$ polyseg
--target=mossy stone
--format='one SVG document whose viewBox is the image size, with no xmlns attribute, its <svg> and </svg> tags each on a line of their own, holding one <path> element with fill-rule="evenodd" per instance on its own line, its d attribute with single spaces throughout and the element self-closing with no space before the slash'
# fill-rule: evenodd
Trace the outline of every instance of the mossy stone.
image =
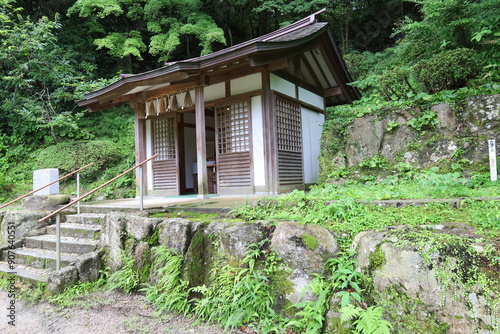
<svg viewBox="0 0 500 334">
<path fill-rule="evenodd" d="M 319 244 L 316 238 L 315 239 L 312 235 L 305 233 L 301 236 L 303 243 L 311 250 L 315 250 L 318 248 Z"/>
</svg>

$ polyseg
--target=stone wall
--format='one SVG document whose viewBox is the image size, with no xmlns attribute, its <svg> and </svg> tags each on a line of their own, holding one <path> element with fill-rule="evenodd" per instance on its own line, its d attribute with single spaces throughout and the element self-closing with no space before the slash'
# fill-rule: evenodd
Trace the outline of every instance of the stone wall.
<svg viewBox="0 0 500 334">
<path fill-rule="evenodd" d="M 367 116 L 356 119 L 348 128 L 347 143 L 331 161 L 338 167 L 349 167 L 356 168 L 364 160 L 369 159 L 378 154 L 393 163 L 404 162 L 419 168 L 427 168 L 435 166 L 445 166 L 455 162 L 469 160 L 468 164 L 479 163 L 488 163 L 488 154 L 487 139 L 495 139 L 500 144 L 500 94 L 489 96 L 479 96 L 468 98 L 464 106 L 451 106 L 445 103 L 435 105 L 430 109 L 435 113 L 437 123 L 432 127 L 424 127 L 418 131 L 409 125 L 412 119 L 420 117 L 424 111 L 415 110 L 411 111 L 396 111 L 384 116 Z"/>
<path fill-rule="evenodd" d="M 473 264 L 471 259 L 479 260 L 488 254 L 487 247 L 474 237 L 474 230 L 467 225 L 433 226 L 429 235 L 438 237 L 449 235 L 451 241 L 446 243 L 446 248 L 421 248 L 402 242 L 415 234 L 424 235 L 424 227 L 415 231 L 404 227 L 389 228 L 384 231 L 368 231 L 356 235 L 352 248 L 358 252 L 359 271 L 364 273 L 372 285 L 365 287 L 364 300 L 365 306 L 381 305 L 385 308 L 384 317 L 391 321 L 398 333 L 494 333 L 493 327 L 500 331 L 498 320 L 500 316 L 497 300 L 500 287 L 498 268 L 482 267 L 475 271 L 469 268 Z M 269 250 L 275 252 L 282 260 L 280 282 L 269 282 L 281 285 L 275 289 L 276 311 L 285 313 L 289 312 L 289 306 L 301 300 L 316 300 L 307 287 L 315 275 L 329 275 L 323 270 L 326 260 L 336 257 L 339 248 L 332 234 L 324 228 L 313 224 L 304 225 L 292 222 L 271 223 L 263 221 L 253 223 L 216 221 L 208 222 L 199 222 L 178 218 L 159 219 L 123 214 L 109 213 L 107 217 L 101 239 L 103 247 L 108 250 L 107 265 L 111 268 L 119 268 L 121 251 L 134 256 L 137 266 L 145 265 L 144 253 L 154 247 L 150 240 L 156 239 L 159 244 L 176 250 L 184 257 L 183 278 L 189 281 L 190 287 L 210 284 L 209 273 L 223 264 L 239 267 L 250 245 L 268 239 Z M 327 315 L 326 333 L 341 333 L 339 326 L 339 298 L 333 295 Z M 477 284 L 455 284 L 456 276 L 468 282 L 466 275 L 478 275 L 479 271 L 486 274 L 478 277 Z M 480 280 L 485 277 L 491 281 L 483 287 Z M 137 233 L 139 221 L 141 226 L 141 233 Z M 453 276 L 455 271 L 461 274 Z"/>
</svg>

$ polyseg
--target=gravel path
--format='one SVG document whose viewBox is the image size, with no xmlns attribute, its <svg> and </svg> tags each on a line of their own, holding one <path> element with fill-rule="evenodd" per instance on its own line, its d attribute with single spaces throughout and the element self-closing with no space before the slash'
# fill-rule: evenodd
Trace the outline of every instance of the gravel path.
<svg viewBox="0 0 500 334">
<path fill-rule="evenodd" d="M 144 334 L 148 333 L 197 334 L 213 334 L 226 333 L 219 327 L 198 322 L 193 318 L 169 314 L 158 316 L 150 305 L 144 301 L 144 296 L 137 294 L 127 295 L 117 291 L 106 291 L 93 293 L 87 296 L 79 298 L 74 306 L 65 308 L 45 302 L 34 304 L 30 304 L 16 299 L 15 306 L 15 326 L 8 325 L 8 309 L 10 301 L 6 291 L 0 291 L 0 333 L 39 334 L 53 333 L 72 334 L 105 333 L 139 333 Z"/>
</svg>

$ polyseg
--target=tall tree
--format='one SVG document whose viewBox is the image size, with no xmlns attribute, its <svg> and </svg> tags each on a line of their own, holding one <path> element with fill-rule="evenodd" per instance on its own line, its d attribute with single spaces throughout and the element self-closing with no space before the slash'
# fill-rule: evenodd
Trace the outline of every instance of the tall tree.
<svg viewBox="0 0 500 334">
<path fill-rule="evenodd" d="M 155 56 L 158 61 L 166 61 L 170 59 L 181 59 L 195 55 L 205 54 L 211 51 L 213 44 L 219 43 L 225 44 L 224 32 L 218 27 L 210 16 L 204 12 L 201 0 L 107 0 L 77 0 L 68 12 L 71 16 L 76 14 L 89 20 L 94 27 L 92 33 L 101 37 L 94 40 L 97 47 L 107 49 L 110 55 L 117 57 L 127 57 L 129 61 L 129 69 L 133 71 L 132 64 L 133 59 L 142 60 L 146 51 Z M 183 42 L 185 42 L 182 54 L 177 52 Z"/>
<path fill-rule="evenodd" d="M 92 65 L 77 62 L 73 59 L 74 54 L 60 47 L 53 32 L 60 27 L 59 23 L 43 17 L 34 22 L 22 17 L 20 8 L 12 7 L 13 0 L 0 0 L 0 79 L 1 83 L 0 98 L 0 127 L 3 133 L 10 137 L 11 141 L 15 144 L 36 147 L 45 143 L 59 142 L 65 136 L 72 137 L 82 135 L 77 129 L 76 122 L 77 114 L 73 114 L 74 104 L 74 97 L 73 92 L 80 82 L 89 80 L 84 76 L 94 69 Z"/>
</svg>

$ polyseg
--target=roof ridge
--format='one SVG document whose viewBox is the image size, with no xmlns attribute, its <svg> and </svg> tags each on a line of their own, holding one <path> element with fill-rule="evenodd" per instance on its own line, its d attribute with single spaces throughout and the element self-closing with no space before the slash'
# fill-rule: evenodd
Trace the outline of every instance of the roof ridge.
<svg viewBox="0 0 500 334">
<path fill-rule="evenodd" d="M 284 27 L 262 36 L 257 38 L 264 42 L 281 36 L 288 33 L 292 32 L 303 27 L 311 24 L 316 21 L 316 16 L 326 11 L 326 7 L 302 19 Z"/>
</svg>

